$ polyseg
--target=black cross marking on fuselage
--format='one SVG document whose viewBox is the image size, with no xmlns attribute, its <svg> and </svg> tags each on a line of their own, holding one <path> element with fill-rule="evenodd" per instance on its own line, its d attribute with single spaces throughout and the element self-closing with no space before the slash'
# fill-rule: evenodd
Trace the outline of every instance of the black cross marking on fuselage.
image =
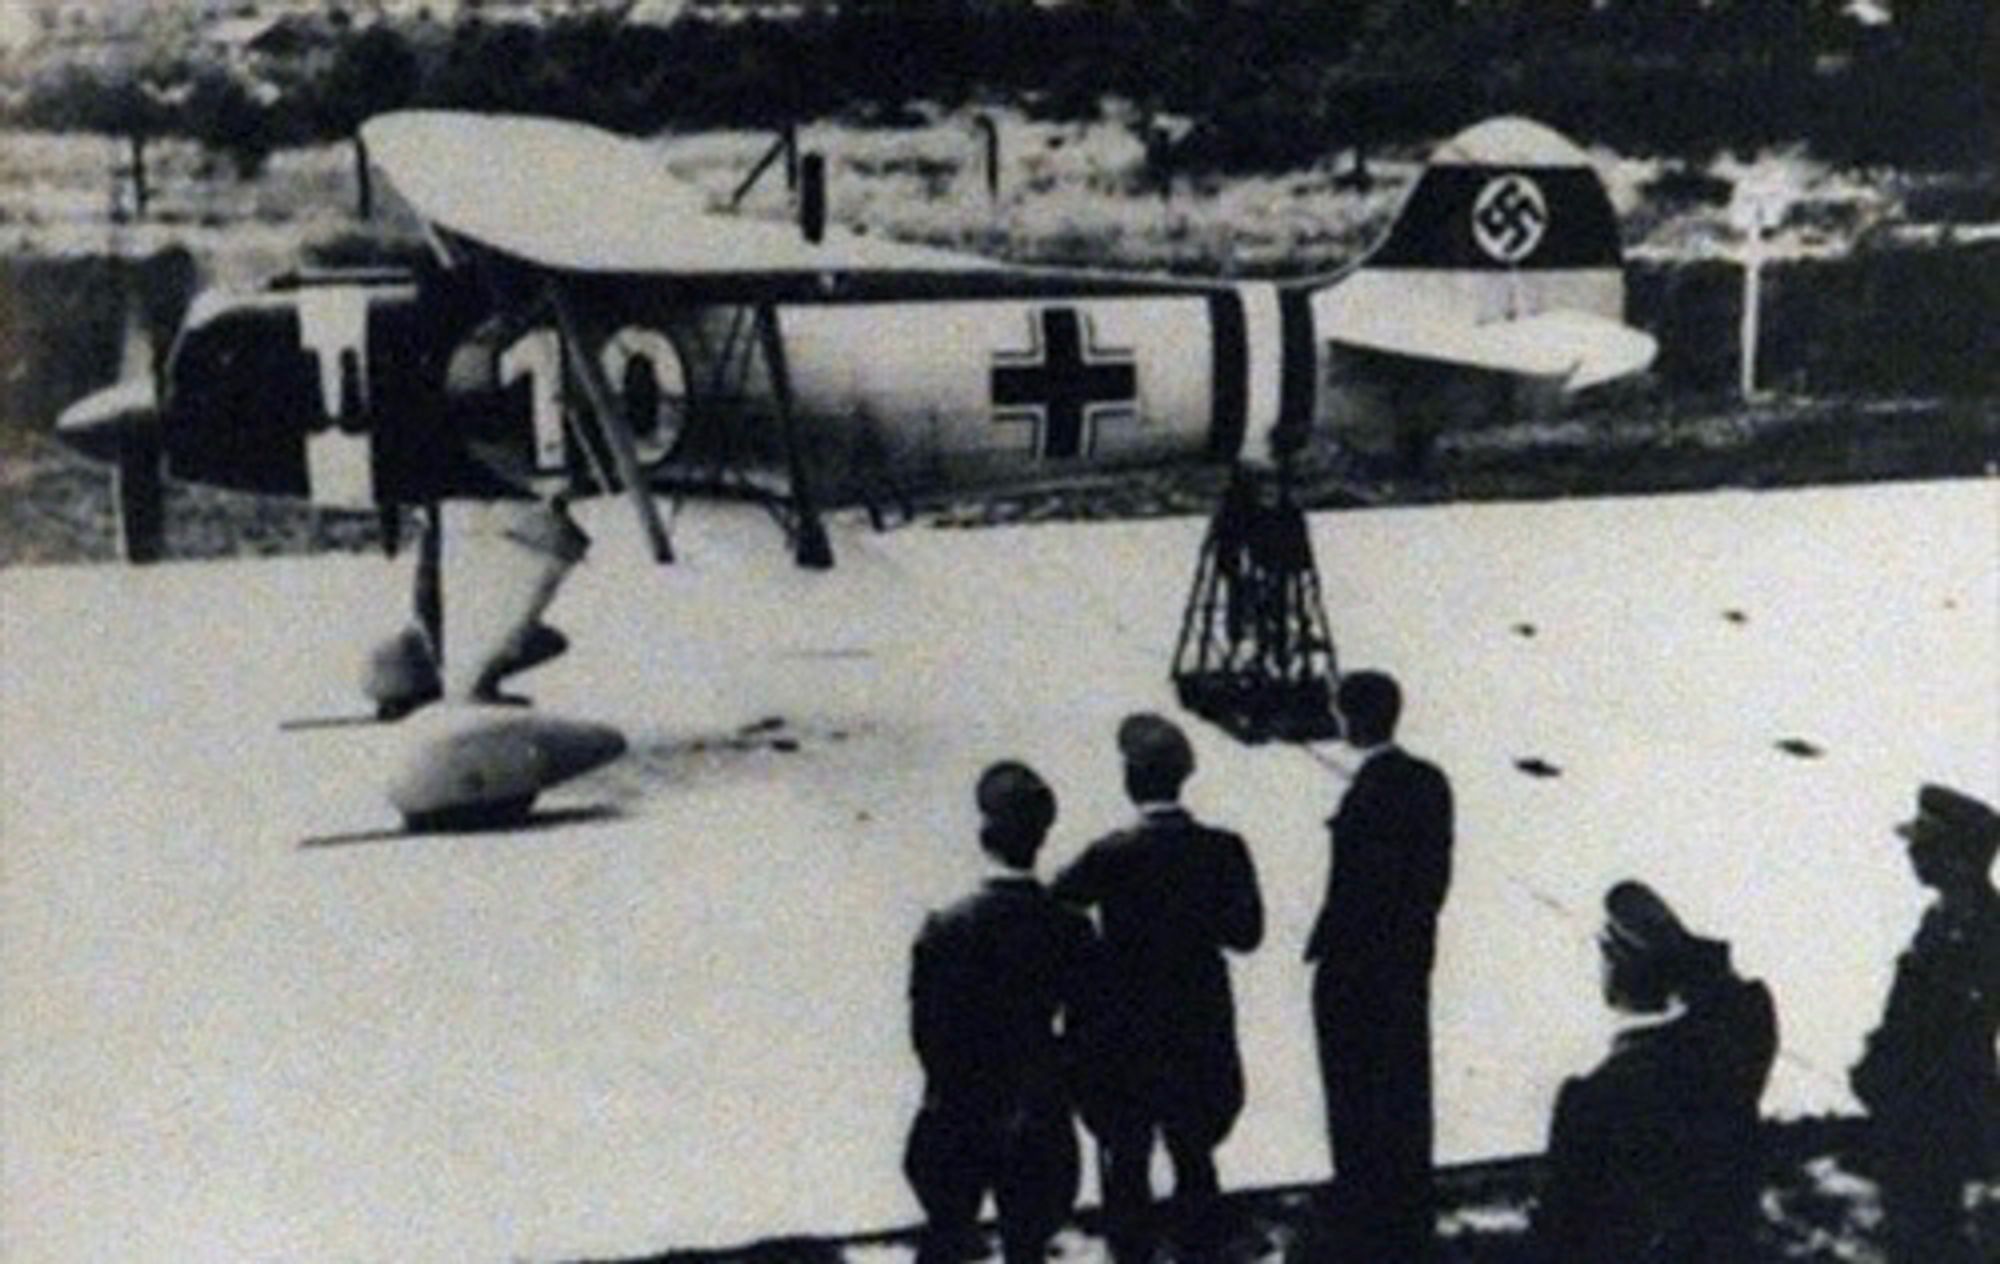
<svg viewBox="0 0 2000 1264">
<path fill-rule="evenodd" d="M 1136 401 L 1136 371 L 1131 351 L 1106 351 L 1091 345 L 1087 326 L 1074 307 L 1042 308 L 1031 323 L 1032 344 L 1027 352 L 997 352 L 990 385 L 993 404 L 1001 420 L 1018 420 L 1027 409 L 1040 418 L 1039 455 L 1044 458 L 1067 458 L 1089 453 L 1094 440 L 1089 424 L 1092 410 L 1107 405 L 1133 405 Z"/>
</svg>

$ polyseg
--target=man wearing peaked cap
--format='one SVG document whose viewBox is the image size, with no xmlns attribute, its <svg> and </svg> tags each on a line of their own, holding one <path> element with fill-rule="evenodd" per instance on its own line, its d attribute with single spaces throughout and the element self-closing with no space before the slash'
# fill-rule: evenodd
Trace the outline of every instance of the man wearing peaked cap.
<svg viewBox="0 0 2000 1264">
<path fill-rule="evenodd" d="M 1047 1242 L 1072 1209 L 1080 1173 L 1067 1073 L 1071 1055 L 1066 1045 L 1096 976 L 1097 937 L 1087 918 L 1057 903 L 1033 875 L 1035 859 L 1057 812 L 1056 795 L 1028 765 L 1007 760 L 988 767 L 977 781 L 974 798 L 981 816 L 979 840 L 991 870 L 977 891 L 928 917 L 914 947 L 910 982 L 911 1036 L 925 1075 L 924 1098 L 906 1145 L 904 1169 L 928 1219 L 918 1258 L 925 1264 L 947 1264 L 963 1257 L 989 1192 L 997 1205 L 1004 1258 L 1009 1264 L 1041 1264 Z"/>
<path fill-rule="evenodd" d="M 1941 785 L 1927 784 L 1918 791 L 1918 816 L 1897 826 L 1895 832 L 1906 840 L 1934 839 L 1941 844 L 1965 853 L 1968 860 L 1989 865 L 2000 846 L 2000 813 L 1974 797 Z"/>
<path fill-rule="evenodd" d="M 1118 1260 L 1147 1259 L 1153 1230 L 1149 1170 L 1156 1139 L 1165 1145 L 1174 1167 L 1174 1212 L 1183 1256 L 1202 1256 L 1219 1245 L 1219 1185 L 1213 1152 L 1230 1131 L 1244 1104 L 1244 1084 L 1226 951 L 1251 952 L 1263 938 L 1263 911 L 1251 856 L 1241 836 L 1199 823 L 1178 801 L 1195 764 L 1193 747 L 1177 725 L 1156 713 L 1128 715 L 1115 731 L 1127 795 L 1139 811 L 1137 822 L 1094 841 L 1054 882 L 1057 897 L 1096 910 L 1105 942 L 1104 1004 L 1092 1023 L 1079 1079 L 1083 1117 L 1099 1139 L 1108 1237 Z"/>
<path fill-rule="evenodd" d="M 1749 1259 L 1760 1188 L 1758 1105 L 1777 1047 L 1775 1010 L 1767 987 L 1733 973 L 1726 944 L 1690 933 L 1659 894 L 1640 882 L 1624 881 L 1607 891 L 1601 935 L 1604 997 L 1614 1010 L 1631 1017 L 1607 1056 L 1591 1073 L 1565 1081 L 1557 1099 L 1548 1142 L 1549 1181 L 1536 1221 L 1537 1243 L 1550 1264 L 1702 1264 Z"/>
<path fill-rule="evenodd" d="M 2000 1032 L 2000 896 L 1990 882 L 1990 870 L 2000 843 L 2000 819 L 1989 805 L 1956 789 L 1932 784 L 1919 789 L 1916 816 L 1898 827 L 1917 880 L 1937 892 L 1909 948 L 1900 956 L 1880 1025 L 1869 1035 L 1863 1055 L 1850 1073 L 1850 1084 L 1870 1114 L 1890 1255 L 1895 1264 L 1953 1264 L 1980 1258 L 1967 1232 L 1963 1200 L 1966 1182 L 2000 1174 L 2000 1065 L 1996 1065 L 1995 1041 Z"/>
</svg>

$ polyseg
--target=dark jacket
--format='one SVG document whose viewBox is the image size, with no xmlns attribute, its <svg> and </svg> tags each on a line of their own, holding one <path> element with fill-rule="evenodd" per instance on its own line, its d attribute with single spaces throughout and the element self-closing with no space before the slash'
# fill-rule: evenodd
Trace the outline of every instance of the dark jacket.
<svg viewBox="0 0 2000 1264">
<path fill-rule="evenodd" d="M 1549 1183 L 1536 1224 L 1546 1260 L 1571 1264 L 1702 1264 L 1743 1259 L 1759 1193 L 1758 1105 L 1778 1045 L 1774 1006 L 1765 985 L 1728 974 L 1692 1000 L 1678 1017 L 1620 1034 L 1607 1058 L 1589 1074 L 1566 1081 L 1558 1096 L 1549 1138 Z"/>
<path fill-rule="evenodd" d="M 1307 942 L 1306 959 L 1317 963 L 1312 983 L 1312 1004 L 1329 1144 L 1343 1196 L 1332 1230 L 1357 1259 L 1429 1259 L 1434 1221 L 1432 1175 L 1435 1124 L 1431 1076 L 1430 985 L 1438 919 L 1450 880 L 1453 816 L 1450 786 L 1438 768 L 1393 746 L 1371 754 L 1352 781 L 1329 825 L 1331 842 L 1327 896 Z"/>
<path fill-rule="evenodd" d="M 910 987 L 912 1037 L 925 1073 L 925 1095 L 906 1140 L 904 1168 L 934 1234 L 919 1258 L 971 1231 L 988 1193 L 995 1199 L 1008 1256 L 1040 1259 L 1043 1245 L 1072 1208 L 1080 1173 L 1064 1035 L 1095 975 L 1095 933 L 1087 918 L 1057 903 L 1032 876 L 992 877 L 978 891 L 928 918 L 914 946 Z"/>
<path fill-rule="evenodd" d="M 1370 757 L 1357 773 L 1329 824 L 1332 850 L 1326 899 L 1309 937 L 1305 956 L 1343 977 L 1374 980 L 1384 977 L 1427 976 L 1434 961 L 1437 922 L 1450 884 L 1454 805 L 1448 781 L 1437 767 L 1393 746 Z"/>
<path fill-rule="evenodd" d="M 1900 956 L 1881 1024 L 1868 1036 L 1864 1054 L 1851 1073 L 1852 1088 L 1869 1111 L 1879 1135 L 1893 1146 L 1922 1148 L 1929 1163 L 1966 1178 L 1988 1175 L 2000 1158 L 2000 1068 L 1996 1068 L 1995 1041 L 2000 1032 L 2000 897 L 1988 888 L 1962 899 L 1940 900 L 1928 910 L 1910 947 Z"/>
<path fill-rule="evenodd" d="M 926 1076 L 926 1104 L 961 1106 L 977 1111 L 1005 1111 L 1026 1102 L 1067 1101 L 1061 1017 L 1076 1014 L 1096 972 L 1096 936 L 1087 918 L 1055 901 L 1034 877 L 990 878 L 977 892 L 929 916 L 914 945 L 910 986 L 912 1040 Z"/>
<path fill-rule="evenodd" d="M 1213 1144 L 1225 1135 L 1243 1104 L 1243 1084 L 1226 950 L 1255 950 L 1263 936 L 1263 911 L 1254 866 L 1242 837 L 1203 825 L 1179 806 L 1148 806 L 1138 824 L 1098 839 L 1057 879 L 1052 889 L 1061 900 L 1097 909 L 1104 938 L 1105 988 L 1089 1041 L 1095 1100 L 1085 1102 L 1087 1120 L 1108 1111 L 1128 1112 L 1128 1121 L 1174 1125 Z"/>
</svg>

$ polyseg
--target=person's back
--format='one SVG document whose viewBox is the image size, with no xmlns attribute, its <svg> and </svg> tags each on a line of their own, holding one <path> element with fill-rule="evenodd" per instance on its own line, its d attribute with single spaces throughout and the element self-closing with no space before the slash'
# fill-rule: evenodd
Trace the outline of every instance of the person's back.
<svg viewBox="0 0 2000 1264">
<path fill-rule="evenodd" d="M 1058 881 L 1054 890 L 1060 899 L 1099 908 L 1108 967 L 1129 999 L 1148 1013 L 1183 1014 L 1186 1006 L 1231 1006 L 1225 950 L 1252 951 L 1262 938 L 1262 911 L 1246 846 L 1238 835 L 1201 824 L 1179 805 L 1150 805 L 1138 824 L 1098 839 Z"/>
<path fill-rule="evenodd" d="M 1435 1111 L 1432 1072 L 1431 974 L 1436 955 L 1438 921 L 1449 889 L 1455 826 L 1451 786 L 1440 768 L 1403 750 L 1395 740 L 1403 705 L 1401 686 L 1386 672 L 1368 670 L 1344 674 L 1334 697 L 1346 739 L 1361 758 L 1330 821 L 1326 896 L 1308 934 L 1303 957 L 1312 968 L 1310 997 L 1333 1182 L 1326 1194 L 1323 1227 L 1329 1241 L 1357 1258 L 1425 1261 L 1435 1256 Z"/>
<path fill-rule="evenodd" d="M 939 1099 L 982 1106 L 1061 1097 L 1065 1090 L 1057 1017 L 1073 1006 L 1089 967 L 1093 935 L 1088 919 L 1056 902 L 1032 877 L 991 877 L 981 889 L 930 916 L 914 948 L 912 980 L 912 1036 L 932 1094 Z"/>
<path fill-rule="evenodd" d="M 1862 1077 L 1884 1109 L 1947 1113 L 1967 1111 L 1990 1099 L 1997 1078 L 1993 1050 L 2000 1023 L 2000 896 L 1989 889 L 1957 893 L 1927 909 L 1911 945 L 1901 957 L 1882 1021 L 1869 1038 L 1869 1072 Z"/>
<path fill-rule="evenodd" d="M 1436 925 L 1449 888 L 1452 844 L 1452 798 L 1448 781 L 1435 765 L 1392 745 L 1366 761 L 1330 823 L 1336 848 L 1325 907 L 1314 928 L 1312 954 L 1336 970 L 1364 976 L 1381 972 L 1429 974 L 1435 953 Z"/>
<path fill-rule="evenodd" d="M 911 1039 L 925 1075 L 924 1095 L 905 1146 L 904 1171 L 926 1213 L 927 1227 L 917 1256 L 921 1264 L 944 1264 L 961 1258 L 975 1234 L 979 1210 L 990 1193 L 997 1205 L 1005 1255 L 1010 1264 L 1040 1262 L 1049 1238 L 1073 1206 L 1080 1171 L 1065 1048 L 1068 1027 L 1080 1019 L 1096 977 L 1096 934 L 1086 917 L 1057 903 L 1033 876 L 1034 861 L 1057 811 L 1053 791 L 1025 764 L 1004 760 L 983 772 L 975 793 L 982 820 L 979 843 L 994 867 L 977 891 L 928 916 L 912 950 L 909 990 Z"/>
<path fill-rule="evenodd" d="M 1775 1004 L 1762 981 L 1740 979 L 1719 961 L 1701 991 L 1688 996 L 1688 1011 L 1675 1027 L 1681 1046 L 1673 1051 L 1674 1092 L 1684 1119 L 1682 1152 L 1691 1188 L 1684 1208 L 1689 1260 L 1730 1261 L 1748 1253 L 1762 1180 L 1758 1106 L 1775 1058 L 1777 1043 Z"/>
<path fill-rule="evenodd" d="M 1175 1200 L 1185 1248 L 1198 1252 L 1212 1244 L 1219 1187 L 1213 1152 L 1229 1132 L 1244 1105 L 1244 1085 L 1225 949 L 1250 952 L 1263 938 L 1263 912 L 1251 856 L 1241 836 L 1202 825 L 1178 805 L 1179 792 L 1194 768 L 1193 748 L 1177 725 L 1148 713 L 1127 717 L 1117 732 L 1128 796 L 1140 811 L 1139 822 L 1096 840 L 1057 879 L 1052 890 L 1064 902 L 1097 910 L 1104 939 L 1102 984 L 1083 1031 L 1078 1091 L 1084 1119 L 1101 1141 L 1101 1173 L 1112 1253 L 1121 1260 L 1147 1258 L 1152 1231 L 1150 1159 L 1156 1135 L 1165 1142 L 1175 1168 Z"/>
</svg>

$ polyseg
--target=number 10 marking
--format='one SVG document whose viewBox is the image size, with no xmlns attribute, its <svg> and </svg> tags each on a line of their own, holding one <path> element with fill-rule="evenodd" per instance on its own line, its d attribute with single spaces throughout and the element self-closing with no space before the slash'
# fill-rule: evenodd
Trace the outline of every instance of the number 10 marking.
<svg viewBox="0 0 2000 1264">
<path fill-rule="evenodd" d="M 528 380 L 536 471 L 542 474 L 562 473 L 567 467 L 565 349 L 558 331 L 550 326 L 529 329 L 502 352 L 498 361 L 501 387 L 508 388 L 523 380 Z M 671 340 L 660 331 L 628 325 L 617 330 L 601 347 L 598 361 L 613 392 L 625 389 L 625 373 L 634 361 L 645 360 L 652 370 L 654 385 L 677 401 L 686 389 L 680 358 Z M 660 432 L 661 421 L 657 404 L 652 417 L 623 419 L 634 425 L 643 460 L 654 459 L 670 446 L 675 434 Z"/>
<path fill-rule="evenodd" d="M 531 420 L 535 447 L 535 463 L 538 473 L 560 472 L 565 466 L 563 387 L 563 350 L 558 333 L 550 327 L 532 329 L 508 347 L 499 358 L 501 385 L 506 388 L 525 377 L 530 383 Z"/>
</svg>

